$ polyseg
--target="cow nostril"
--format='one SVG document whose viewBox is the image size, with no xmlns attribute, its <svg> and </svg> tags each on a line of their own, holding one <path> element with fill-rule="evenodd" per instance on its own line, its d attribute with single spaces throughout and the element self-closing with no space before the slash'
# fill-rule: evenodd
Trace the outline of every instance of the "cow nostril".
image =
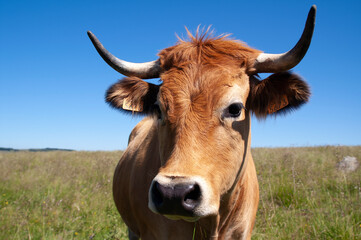
<svg viewBox="0 0 361 240">
<path fill-rule="evenodd" d="M 201 193 L 200 188 L 198 184 L 194 184 L 189 190 L 187 194 L 185 196 L 183 201 L 184 203 L 184 207 L 188 208 L 190 210 L 195 208 L 198 204 L 201 197 Z"/>
<path fill-rule="evenodd" d="M 153 186 L 152 187 L 151 193 L 152 200 L 155 206 L 160 206 L 163 202 L 163 196 L 160 190 L 160 186 L 158 182 L 154 182 Z"/>
<path fill-rule="evenodd" d="M 157 181 L 155 179 L 151 186 L 150 192 L 150 196 L 152 204 L 151 206 L 157 213 L 171 215 L 189 216 L 193 216 L 195 209 L 200 205 L 202 198 L 201 190 L 199 185 L 195 183 L 173 183 L 163 185 Z"/>
</svg>

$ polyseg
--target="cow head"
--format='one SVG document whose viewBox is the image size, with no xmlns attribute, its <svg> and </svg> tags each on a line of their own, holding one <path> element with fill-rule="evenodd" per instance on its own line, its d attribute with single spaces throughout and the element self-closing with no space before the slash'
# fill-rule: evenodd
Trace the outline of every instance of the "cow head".
<svg viewBox="0 0 361 240">
<path fill-rule="evenodd" d="M 161 166 L 149 189 L 149 209 L 173 219 L 182 219 L 194 221 L 201 217 L 216 215 L 219 210 L 221 199 L 231 193 L 235 185 L 243 175 L 247 160 L 250 155 L 250 113 L 254 113 L 259 118 L 286 112 L 307 102 L 310 95 L 309 87 L 299 76 L 287 71 L 297 65 L 306 53 L 312 37 L 315 18 L 315 6 L 310 11 L 303 34 L 294 48 L 284 54 L 267 54 L 251 48 L 240 42 L 223 37 L 210 37 L 205 34 L 189 35 L 190 41 L 179 40 L 178 44 L 160 51 L 158 60 L 152 62 L 136 64 L 123 61 L 110 54 L 92 33 L 88 32 L 90 38 L 103 59 L 116 70 L 129 77 L 123 79 L 109 88 L 106 95 L 106 100 L 110 105 L 123 111 L 139 114 L 151 115 L 156 119 L 158 127 L 159 155 Z M 141 79 L 160 77 L 162 83 L 156 86 Z M 258 78 L 257 74 L 262 72 L 275 73 L 264 80 Z"/>
</svg>

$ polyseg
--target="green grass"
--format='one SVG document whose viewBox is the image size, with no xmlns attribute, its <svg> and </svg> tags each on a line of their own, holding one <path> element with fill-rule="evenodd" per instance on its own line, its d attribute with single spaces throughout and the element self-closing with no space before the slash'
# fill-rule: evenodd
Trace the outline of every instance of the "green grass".
<svg viewBox="0 0 361 240">
<path fill-rule="evenodd" d="M 0 152 L 0 239 L 127 239 L 127 230 L 113 203 L 111 190 L 113 171 L 122 152 L 27 152 Z M 343 157 L 349 155 L 361 160 L 361 147 L 312 147 L 300 148 L 253 149 L 260 187 L 260 202 L 252 239 L 361 239 L 361 168 L 351 173 L 344 173 L 337 170 L 336 165 Z"/>
<path fill-rule="evenodd" d="M 126 228 L 114 206 L 111 191 L 113 170 L 122 152 L 17 152 L 15 153 L 0 153 L 0 239 L 125 239 L 127 235 Z"/>
<path fill-rule="evenodd" d="M 262 149 L 253 149 L 253 155 L 255 160 L 260 186 L 260 203 L 252 239 L 361 239 L 361 168 L 351 173 L 344 173 L 337 170 L 336 165 L 343 157 L 349 155 L 361 160 L 361 147 L 332 147 Z"/>
</svg>

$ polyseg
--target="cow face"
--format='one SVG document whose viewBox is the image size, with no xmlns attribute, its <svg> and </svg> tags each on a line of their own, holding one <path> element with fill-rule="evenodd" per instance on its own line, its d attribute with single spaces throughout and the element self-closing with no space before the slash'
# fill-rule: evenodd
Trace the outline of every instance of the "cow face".
<svg viewBox="0 0 361 240">
<path fill-rule="evenodd" d="M 240 69 L 235 73 L 218 69 L 210 69 L 206 68 L 204 73 L 194 75 L 195 78 L 184 78 L 177 70 L 163 75 L 163 83 L 158 96 L 158 103 L 160 110 L 158 121 L 161 167 L 158 174 L 153 181 L 149 194 L 149 206 L 151 210 L 168 216 L 173 219 L 182 218 L 188 220 L 196 220 L 200 217 L 218 214 L 221 197 L 229 190 L 240 174 L 241 166 L 244 162 L 249 146 L 249 119 L 248 112 L 245 108 L 249 91 L 249 83 L 247 75 L 240 73 Z M 180 82 L 193 82 L 184 88 L 175 88 Z M 191 69 L 182 69 L 182 74 Z M 179 82 L 174 80 L 177 76 L 180 77 Z M 202 71 L 203 67 L 199 67 L 197 71 Z M 187 72 L 187 77 L 193 74 Z"/>
<path fill-rule="evenodd" d="M 260 118 L 279 113 L 298 107 L 307 101 L 310 93 L 307 84 L 296 75 L 288 72 L 276 73 L 261 82 L 253 72 L 254 62 L 260 52 L 235 41 L 224 38 L 191 37 L 191 42 L 182 41 L 177 45 L 160 52 L 161 85 L 154 85 L 135 77 L 126 78 L 113 85 L 107 92 L 106 99 L 113 107 L 136 114 L 152 115 L 158 126 L 159 156 L 161 167 L 149 190 L 149 209 L 173 219 L 181 219 L 195 222 L 198 218 L 218 214 L 220 203 L 231 191 L 243 173 L 250 153 L 250 111 Z"/>
</svg>

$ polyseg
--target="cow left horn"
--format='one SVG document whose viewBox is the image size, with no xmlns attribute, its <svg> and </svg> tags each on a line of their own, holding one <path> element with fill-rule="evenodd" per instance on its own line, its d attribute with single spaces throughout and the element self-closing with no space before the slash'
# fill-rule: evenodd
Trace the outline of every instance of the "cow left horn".
<svg viewBox="0 0 361 240">
<path fill-rule="evenodd" d="M 315 25 L 316 5 L 313 5 L 310 10 L 307 19 L 303 33 L 300 39 L 294 47 L 290 51 L 280 54 L 275 54 L 261 53 L 257 58 L 254 65 L 255 72 L 260 73 L 272 73 L 284 71 L 288 70 L 296 66 L 302 59 L 305 55 L 310 45 Z"/>
<path fill-rule="evenodd" d="M 145 79 L 155 78 L 159 77 L 161 70 L 159 60 L 151 61 L 152 62 L 136 63 L 129 62 L 119 59 L 114 56 L 108 51 L 107 51 L 101 43 L 91 31 L 86 32 L 96 49 L 100 55 L 113 69 L 126 76 L 133 76 Z"/>
</svg>

